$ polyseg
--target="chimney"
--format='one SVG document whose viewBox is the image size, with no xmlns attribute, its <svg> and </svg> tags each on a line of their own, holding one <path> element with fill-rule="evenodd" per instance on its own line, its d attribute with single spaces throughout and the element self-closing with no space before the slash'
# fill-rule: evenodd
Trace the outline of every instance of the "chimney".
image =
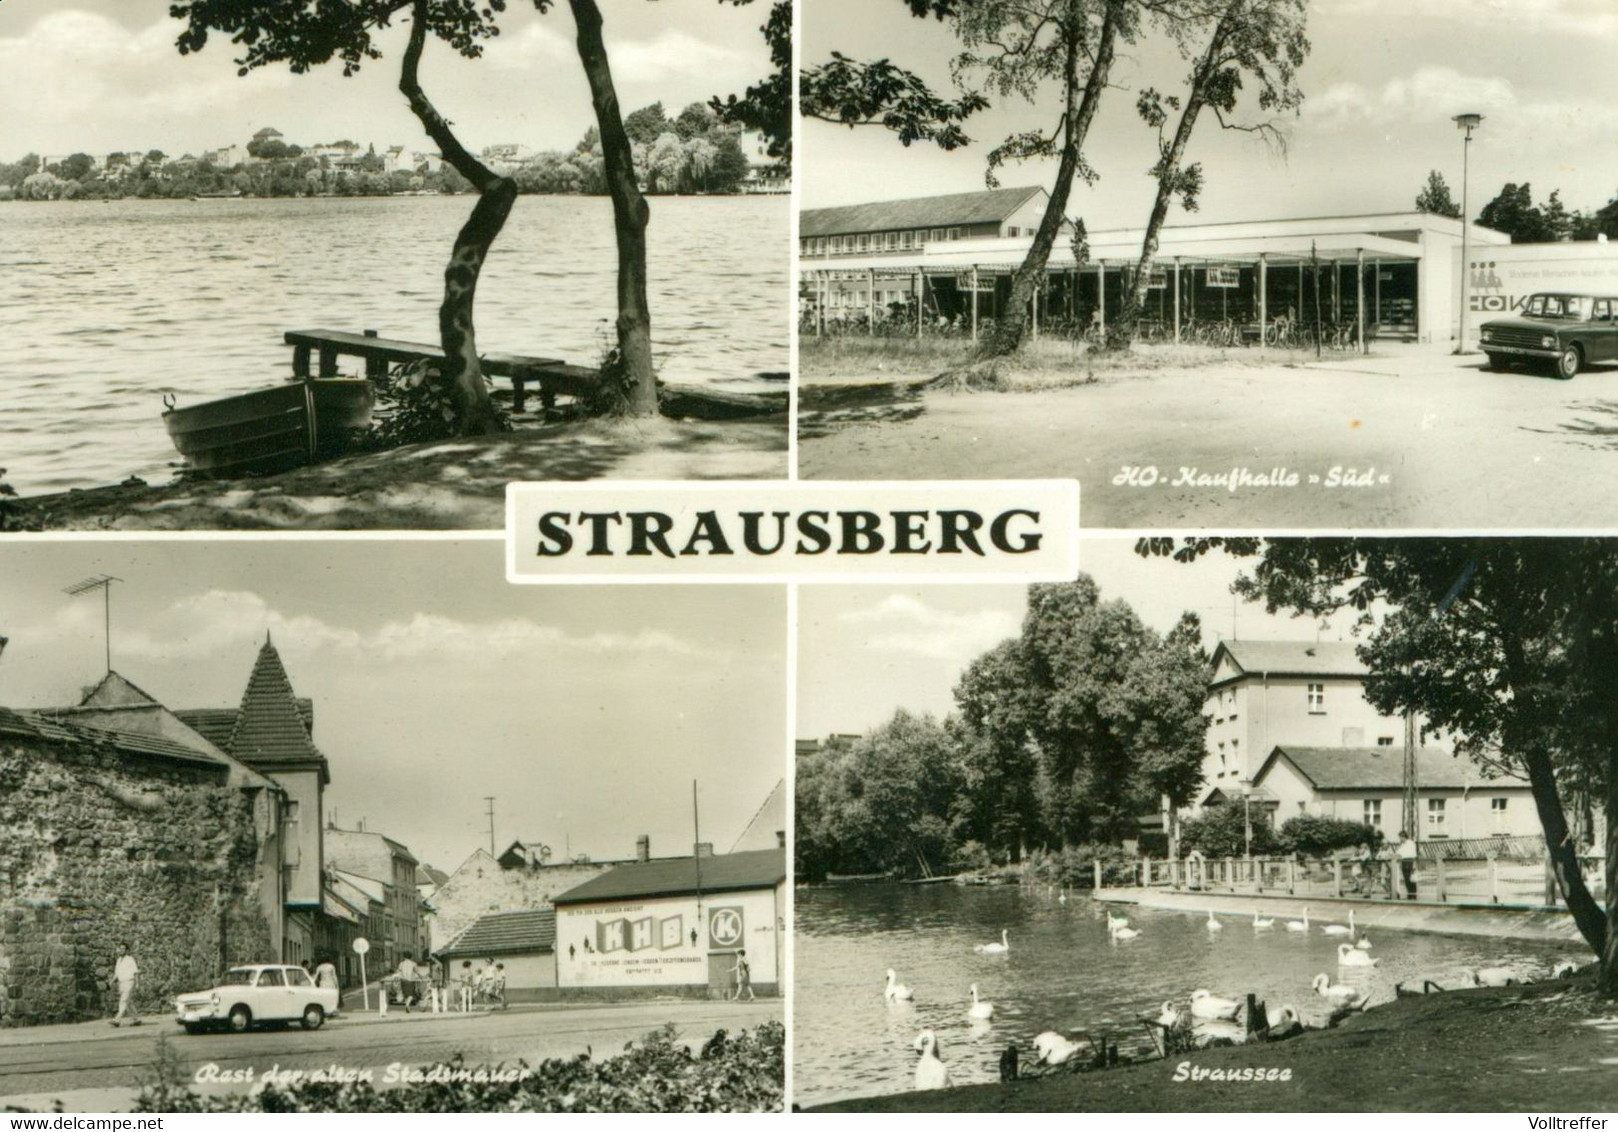
<svg viewBox="0 0 1618 1132">
<path fill-rule="evenodd" d="M 649 861 L 650 850 L 649 847 L 649 835 L 642 834 L 637 837 L 636 844 L 636 861 L 643 863 Z"/>
<path fill-rule="evenodd" d="M 713 845 L 711 842 L 697 842 L 694 847 L 694 855 L 698 858 L 710 858 L 714 856 Z"/>
</svg>

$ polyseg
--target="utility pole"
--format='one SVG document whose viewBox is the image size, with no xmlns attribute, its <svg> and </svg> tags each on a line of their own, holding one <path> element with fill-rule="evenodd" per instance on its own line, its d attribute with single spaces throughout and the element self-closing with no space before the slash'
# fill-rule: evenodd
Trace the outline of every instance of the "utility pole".
<svg viewBox="0 0 1618 1132">
<path fill-rule="evenodd" d="M 106 665 L 106 672 L 111 673 L 112 667 L 110 645 L 110 594 L 111 584 L 123 580 L 109 575 L 97 575 L 64 588 L 63 592 L 72 597 L 76 597 L 99 590 L 104 594 L 104 630 Z"/>
<path fill-rule="evenodd" d="M 487 803 L 487 813 L 489 832 L 489 849 L 491 858 L 496 855 L 494 815 L 494 807 L 495 797 L 486 795 L 484 799 Z"/>
</svg>

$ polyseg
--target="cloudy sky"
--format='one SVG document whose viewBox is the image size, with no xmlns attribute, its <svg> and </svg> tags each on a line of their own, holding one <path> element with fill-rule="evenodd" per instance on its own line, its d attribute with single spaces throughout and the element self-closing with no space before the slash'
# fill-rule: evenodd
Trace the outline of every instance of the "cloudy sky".
<svg viewBox="0 0 1618 1132">
<path fill-rule="evenodd" d="M 1272 154 L 1246 134 L 1220 131 L 1211 117 L 1200 121 L 1188 156 L 1205 164 L 1206 184 L 1200 217 L 1209 220 L 1356 214 L 1410 209 L 1431 168 L 1439 168 L 1460 199 L 1462 140 L 1451 116 L 1466 111 L 1486 115 L 1471 148 L 1472 213 L 1509 182 L 1531 181 L 1537 202 L 1559 187 L 1568 207 L 1597 208 L 1618 193 L 1618 152 L 1611 143 L 1610 110 L 1618 96 L 1618 4 L 1603 0 L 1310 0 L 1308 34 L 1314 48 L 1299 75 L 1306 108 L 1291 124 L 1286 157 Z M 1012 132 L 1053 126 L 1054 115 L 1012 101 L 972 120 L 968 130 L 978 143 L 952 154 L 918 146 L 905 150 L 886 131 L 806 122 L 799 148 L 804 205 L 811 207 L 981 188 L 986 150 Z M 1155 137 L 1134 114 L 1135 94 L 1149 85 L 1167 93 L 1182 88 L 1187 67 L 1163 43 L 1142 43 L 1121 53 L 1085 154 L 1102 178 L 1092 189 L 1078 188 L 1071 211 L 1085 217 L 1091 230 L 1145 224 L 1154 189 L 1146 174 L 1156 157 Z M 958 48 L 946 25 L 909 18 L 906 7 L 891 0 L 814 0 L 806 6 L 800 44 L 806 64 L 837 50 L 860 59 L 888 57 L 947 87 L 949 58 Z M 1008 169 L 1003 184 L 1050 184 L 1054 163 Z"/>
<path fill-rule="evenodd" d="M 495 795 L 497 843 L 521 836 L 602 859 L 632 855 L 636 834 L 649 833 L 655 855 L 690 851 L 692 778 L 700 780 L 702 838 L 727 851 L 783 772 L 785 745 L 785 599 L 779 587 L 517 587 L 504 583 L 501 541 L 12 542 L 0 547 L 0 634 L 11 639 L 0 661 L 0 704 L 18 708 L 72 704 L 105 670 L 100 596 L 67 597 L 61 588 L 97 573 L 116 575 L 112 610 L 115 669 L 169 707 L 237 707 L 266 630 L 270 632 L 298 694 L 315 700 L 315 739 L 331 763 L 327 806 L 346 827 L 360 820 L 407 843 L 422 860 L 450 870 L 487 839 L 484 796 Z"/>
<path fill-rule="evenodd" d="M 160 149 L 174 155 L 245 142 L 262 126 L 274 126 L 296 144 L 339 140 L 427 149 L 429 142 L 397 91 L 397 62 L 406 34 L 403 19 L 380 41 L 384 56 L 345 80 L 338 63 L 295 77 L 285 67 L 265 68 L 239 79 L 229 37 L 213 37 L 201 53 L 181 58 L 173 44 L 182 24 L 168 16 L 168 0 L 5 0 L 0 3 L 0 100 L 6 115 L 0 130 L 0 160 L 14 160 L 28 152 L 55 154 Z M 424 89 L 475 152 L 488 144 L 514 142 L 541 148 L 571 148 L 594 119 L 576 51 L 573 24 L 565 2 L 541 17 L 526 0 L 514 0 L 481 61 L 464 61 L 446 43 L 430 41 L 421 66 Z M 673 112 L 694 101 L 739 91 L 768 72 L 768 53 L 758 29 L 764 18 L 763 3 L 738 8 L 712 0 L 658 3 L 618 0 L 605 6 L 605 32 L 620 100 L 630 109 L 660 100 Z"/>
<path fill-rule="evenodd" d="M 953 708 L 952 690 L 962 670 L 978 655 L 1019 632 L 1026 607 L 1025 586 L 930 586 L 907 588 L 804 585 L 799 594 L 799 661 L 796 736 L 819 739 L 833 733 L 862 733 L 885 721 L 898 708 L 941 716 Z M 1191 565 L 1136 556 L 1133 538 L 1091 537 L 1081 543 L 1081 570 L 1097 580 L 1104 600 L 1124 598 L 1147 624 L 1161 632 L 1170 629 L 1186 609 L 1201 617 L 1206 648 L 1234 635 L 1243 639 L 1352 640 L 1345 620 L 1318 631 L 1315 621 L 1267 616 L 1260 605 L 1236 604 L 1229 590 L 1242 562 L 1217 553 Z"/>
</svg>

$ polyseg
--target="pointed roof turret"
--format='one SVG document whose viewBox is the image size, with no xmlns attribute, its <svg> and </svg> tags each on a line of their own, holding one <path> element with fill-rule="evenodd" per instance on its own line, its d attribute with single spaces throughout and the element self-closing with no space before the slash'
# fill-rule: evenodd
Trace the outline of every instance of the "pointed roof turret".
<svg viewBox="0 0 1618 1132">
<path fill-rule="evenodd" d="M 255 767 L 265 768 L 271 765 L 285 768 L 319 765 L 322 781 L 329 781 L 326 759 L 313 742 L 284 666 L 267 633 L 248 683 L 228 746 L 233 756 Z"/>
</svg>

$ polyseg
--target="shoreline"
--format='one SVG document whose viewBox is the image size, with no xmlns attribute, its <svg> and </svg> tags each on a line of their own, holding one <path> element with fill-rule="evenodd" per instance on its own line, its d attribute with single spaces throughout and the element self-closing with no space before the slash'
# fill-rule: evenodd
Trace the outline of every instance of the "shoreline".
<svg viewBox="0 0 1618 1132">
<path fill-rule="evenodd" d="M 270 476 L 231 480 L 180 478 L 164 485 L 133 484 L 77 489 L 51 494 L 0 499 L 0 524 L 9 532 L 249 530 L 295 532 L 342 530 L 502 530 L 505 524 L 505 487 L 510 481 L 621 479 L 653 480 L 784 479 L 789 445 L 785 413 L 742 421 L 708 422 L 663 418 L 563 422 L 529 426 L 493 436 L 422 442 L 377 452 L 364 452 Z"/>
<path fill-rule="evenodd" d="M 1418 1111 L 1606 1112 L 1618 1094 L 1618 1005 L 1601 1001 L 1593 992 L 1593 973 L 1570 979 L 1512 988 L 1475 988 L 1401 999 L 1352 1015 L 1335 1028 L 1309 1031 L 1288 1040 L 1202 1050 L 1100 1071 L 1061 1073 L 1011 1082 L 848 1099 L 805 1107 L 806 1112 L 871 1112 Z M 1208 1070 L 1289 1070 L 1288 1080 L 1226 1080 L 1178 1078 L 1181 1065 Z"/>
</svg>

